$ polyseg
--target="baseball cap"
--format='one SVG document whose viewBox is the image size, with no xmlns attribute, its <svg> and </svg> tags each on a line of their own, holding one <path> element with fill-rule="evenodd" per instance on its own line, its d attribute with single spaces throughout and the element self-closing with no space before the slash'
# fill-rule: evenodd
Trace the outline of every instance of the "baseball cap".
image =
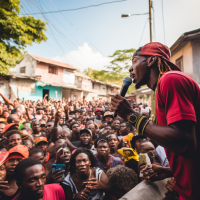
<svg viewBox="0 0 200 200">
<path fill-rule="evenodd" d="M 7 151 L 0 151 L 0 166 L 5 162 L 9 154 L 9 152 Z"/>
<path fill-rule="evenodd" d="M 103 112 L 101 108 L 96 108 L 95 113 L 99 111 L 102 112 Z"/>
<path fill-rule="evenodd" d="M 80 135 L 86 132 L 92 136 L 92 134 L 91 130 L 87 129 L 83 129 L 80 131 Z"/>
<path fill-rule="evenodd" d="M 4 127 L 4 132 L 12 130 L 19 130 L 18 127 L 20 125 L 13 123 L 11 123 L 7 125 Z"/>
<path fill-rule="evenodd" d="M 105 119 L 106 116 L 112 116 L 110 117 L 114 118 L 113 114 L 109 111 L 108 111 L 104 113 L 103 119 Z"/>
<path fill-rule="evenodd" d="M 7 157 L 6 161 L 13 158 L 20 158 L 24 159 L 29 157 L 29 153 L 28 148 L 24 145 L 18 145 L 13 147 L 7 152 L 9 152 L 9 156 Z M 16 153 L 19 154 L 21 155 L 16 155 Z"/>
<path fill-rule="evenodd" d="M 48 142 L 46 137 L 38 137 L 37 139 L 36 137 L 35 145 L 37 146 L 40 142 L 44 142 L 48 143 Z"/>
<path fill-rule="evenodd" d="M 139 48 L 133 55 L 133 56 L 140 55 L 141 55 L 158 56 L 164 59 L 167 63 L 168 64 L 169 64 L 172 70 L 181 71 L 178 66 L 171 62 L 170 59 L 171 55 L 170 50 L 167 46 L 162 44 L 158 42 L 151 42 L 153 43 L 149 43 Z"/>
</svg>

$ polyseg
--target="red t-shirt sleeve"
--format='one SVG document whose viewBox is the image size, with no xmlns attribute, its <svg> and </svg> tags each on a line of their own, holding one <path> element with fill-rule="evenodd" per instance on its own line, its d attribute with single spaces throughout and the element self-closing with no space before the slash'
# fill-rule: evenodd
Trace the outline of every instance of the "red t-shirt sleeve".
<svg viewBox="0 0 200 200">
<path fill-rule="evenodd" d="M 195 87 L 193 83 L 186 77 L 179 74 L 174 73 L 170 73 L 170 74 L 163 75 L 159 82 L 157 90 L 157 96 L 164 106 L 166 119 L 167 121 L 167 125 L 182 120 L 189 120 L 197 122 L 196 121 L 196 116 L 193 101 L 195 94 Z"/>
<path fill-rule="evenodd" d="M 47 184 L 49 185 L 45 185 L 44 192 L 43 200 L 65 200 L 65 194 L 63 188 L 58 184 Z"/>
</svg>

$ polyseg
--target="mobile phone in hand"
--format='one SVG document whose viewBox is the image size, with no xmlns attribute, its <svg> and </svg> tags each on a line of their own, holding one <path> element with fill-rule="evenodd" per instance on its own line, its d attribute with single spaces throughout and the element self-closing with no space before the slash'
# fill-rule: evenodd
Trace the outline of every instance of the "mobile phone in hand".
<svg viewBox="0 0 200 200">
<path fill-rule="evenodd" d="M 66 169 L 66 166 L 63 164 L 52 164 L 52 167 L 51 165 L 52 172 L 58 169 L 60 169 L 62 171 Z"/>
<path fill-rule="evenodd" d="M 147 153 L 140 153 L 139 155 L 139 159 L 141 164 L 147 165 L 147 170 L 144 172 L 150 174 L 154 173 L 153 169 L 152 171 L 152 167 L 150 159 Z M 140 169 L 140 175 L 138 176 L 143 177 L 143 174 Z"/>
</svg>

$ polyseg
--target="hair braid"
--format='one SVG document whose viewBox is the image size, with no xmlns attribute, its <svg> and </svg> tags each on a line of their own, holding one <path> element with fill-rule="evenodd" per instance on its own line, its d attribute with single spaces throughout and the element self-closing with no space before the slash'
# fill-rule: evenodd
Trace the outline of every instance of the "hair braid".
<svg viewBox="0 0 200 200">
<path fill-rule="evenodd" d="M 159 56 L 158 59 L 157 65 L 159 70 L 158 82 L 160 78 L 165 72 L 171 71 L 171 68 L 163 58 L 162 60 Z"/>
</svg>

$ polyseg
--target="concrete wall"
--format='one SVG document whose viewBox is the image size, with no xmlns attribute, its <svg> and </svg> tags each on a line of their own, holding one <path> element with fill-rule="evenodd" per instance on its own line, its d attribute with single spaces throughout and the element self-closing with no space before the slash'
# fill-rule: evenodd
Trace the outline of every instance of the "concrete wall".
<svg viewBox="0 0 200 200">
<path fill-rule="evenodd" d="M 17 65 L 16 66 L 16 72 L 19 73 L 20 73 L 20 68 L 22 67 L 26 67 L 26 72 L 25 74 L 32 76 L 36 75 L 35 74 L 35 72 L 37 61 L 30 56 L 28 55 L 26 55 L 22 61 Z"/>
<path fill-rule="evenodd" d="M 193 54 L 192 45 L 190 41 L 187 44 L 171 57 L 171 61 L 174 63 L 176 63 L 176 60 L 182 56 L 183 56 L 183 72 L 187 74 L 188 75 L 193 78 L 194 73 L 193 72 Z"/>
<path fill-rule="evenodd" d="M 71 91 L 66 89 L 62 89 L 62 96 L 65 97 L 66 100 L 69 96 L 71 99 Z"/>
<path fill-rule="evenodd" d="M 8 80 L 4 77 L 0 77 L 0 92 L 5 96 L 8 98 L 9 98 L 9 94 L 11 91 L 9 85 L 9 80 Z M 0 101 L 4 102 L 2 101 L 4 101 L 0 95 Z"/>
<path fill-rule="evenodd" d="M 77 76 L 75 76 L 75 85 L 77 88 L 81 88 L 82 86 L 82 78 Z"/>
<path fill-rule="evenodd" d="M 43 98 L 43 89 L 48 89 L 49 91 L 49 97 L 56 99 L 55 91 L 59 92 L 58 93 L 58 99 L 62 99 L 62 88 L 58 87 L 47 86 L 43 87 L 37 86 L 34 80 L 22 79 L 12 79 L 8 80 L 4 79 L 4 81 L 1 77 L 0 82 L 0 92 L 8 98 L 9 98 L 9 93 L 12 92 L 13 94 L 12 96 L 12 100 L 16 99 L 18 96 L 18 92 L 17 85 L 19 89 L 19 98 L 21 99 L 37 101 L 38 99 L 42 100 Z M 1 96 L 0 99 L 1 100 L 2 100 Z"/>
<path fill-rule="evenodd" d="M 57 74 L 58 75 L 49 73 L 49 64 L 43 63 L 37 63 L 37 66 L 35 71 L 35 75 L 40 75 L 42 79 L 45 83 L 62 83 L 63 77 L 63 68 L 61 67 L 57 67 Z"/>
<path fill-rule="evenodd" d="M 198 83 L 196 84 L 200 85 L 200 40 L 193 40 L 191 41 L 192 45 L 192 49 L 193 61 L 193 79 Z"/>
<path fill-rule="evenodd" d="M 92 90 L 92 84 L 91 80 L 83 79 L 82 84 L 82 88 L 86 90 Z"/>
<path fill-rule="evenodd" d="M 35 99 L 39 99 L 42 100 L 43 98 L 43 89 L 45 89 L 49 90 L 49 98 L 57 99 L 56 98 L 55 91 L 57 91 L 57 97 L 58 99 L 62 99 L 62 88 L 60 87 L 44 86 L 45 87 L 36 86 L 36 91 L 34 95 Z"/>
<path fill-rule="evenodd" d="M 106 85 L 101 84 L 100 87 L 100 94 L 106 94 Z"/>
<path fill-rule="evenodd" d="M 63 82 L 69 84 L 74 85 L 75 83 L 75 74 L 72 72 L 65 69 L 63 69 Z"/>
</svg>

